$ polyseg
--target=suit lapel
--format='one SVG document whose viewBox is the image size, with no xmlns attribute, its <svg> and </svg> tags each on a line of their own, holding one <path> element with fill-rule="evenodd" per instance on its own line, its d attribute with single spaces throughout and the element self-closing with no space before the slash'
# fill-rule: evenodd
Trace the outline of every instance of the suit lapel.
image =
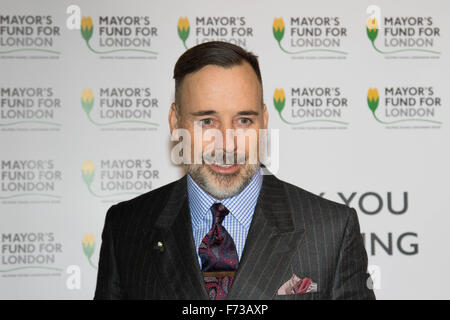
<svg viewBox="0 0 450 320">
<path fill-rule="evenodd" d="M 265 175 L 238 270 L 227 299 L 270 299 L 275 296 L 279 287 L 290 278 L 291 274 L 289 267 L 292 258 L 296 253 L 296 249 L 303 240 L 304 229 L 295 228 L 292 218 L 292 209 L 289 204 L 289 199 L 282 182 L 272 175 Z M 194 244 L 187 194 L 186 175 L 175 184 L 175 185 L 162 212 L 157 219 L 147 237 L 149 245 L 155 252 L 155 267 L 157 272 L 154 276 L 159 278 L 165 294 L 158 293 L 154 295 L 166 299 L 208 299 Z M 163 250 L 159 250 L 156 245 L 158 241 L 163 243 Z"/>
<path fill-rule="evenodd" d="M 158 218 L 154 225 L 153 231 L 150 236 L 150 240 L 152 248 L 157 251 L 156 269 L 159 273 L 153 276 L 160 277 L 160 281 L 166 292 L 166 299 L 208 299 L 197 257 L 193 239 L 191 221 L 188 203 L 186 187 L 186 176 L 184 176 L 175 186 L 163 211 Z M 163 242 L 163 250 L 157 247 L 158 242 Z"/>
<path fill-rule="evenodd" d="M 288 197 L 282 182 L 272 175 L 265 175 L 263 183 L 245 245 L 243 253 L 236 276 L 227 299 L 270 299 L 275 296 L 279 287 L 290 278 L 291 274 L 289 267 L 291 259 L 296 253 L 296 247 L 303 241 L 304 229 L 295 229 Z"/>
</svg>

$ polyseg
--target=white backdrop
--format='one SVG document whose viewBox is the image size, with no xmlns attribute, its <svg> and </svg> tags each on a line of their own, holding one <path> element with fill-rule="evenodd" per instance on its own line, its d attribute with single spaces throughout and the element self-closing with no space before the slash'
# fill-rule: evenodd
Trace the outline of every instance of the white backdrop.
<svg viewBox="0 0 450 320">
<path fill-rule="evenodd" d="M 287 1 L 100 1 L 1 1 L 0 29 L 0 299 L 91 299 L 94 293 L 102 229 L 106 211 L 111 205 L 171 182 L 182 175 L 182 171 L 170 163 L 167 115 L 174 94 L 173 65 L 185 49 L 208 40 L 230 41 L 256 53 L 260 58 L 270 128 L 280 129 L 280 166 L 276 176 L 330 199 L 347 204 L 357 209 L 369 259 L 369 269 L 374 279 L 376 296 L 380 299 L 449 299 L 447 272 L 450 268 L 447 234 L 450 225 L 448 191 L 449 171 L 448 128 L 449 74 L 449 5 L 447 1 Z"/>
</svg>

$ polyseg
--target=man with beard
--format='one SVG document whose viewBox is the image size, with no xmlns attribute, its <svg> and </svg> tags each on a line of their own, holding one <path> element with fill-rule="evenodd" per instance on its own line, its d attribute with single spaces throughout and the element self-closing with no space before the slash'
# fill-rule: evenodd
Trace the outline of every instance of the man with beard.
<svg viewBox="0 0 450 320">
<path fill-rule="evenodd" d="M 189 49 L 178 60 L 174 68 L 175 100 L 169 111 L 169 123 L 172 134 L 182 131 L 189 134 L 183 136 L 183 157 L 187 174 L 177 181 L 110 208 L 106 216 L 103 234 L 95 299 L 350 299 L 375 299 L 367 270 L 367 256 L 363 243 L 355 210 L 343 205 L 322 198 L 278 179 L 272 175 L 263 174 L 259 157 L 260 146 L 256 143 L 268 123 L 268 113 L 263 100 L 262 78 L 256 56 L 235 45 L 223 42 L 208 42 Z M 202 135 L 208 131 L 214 133 L 208 140 Z M 200 139 L 195 139 L 200 129 Z"/>
</svg>

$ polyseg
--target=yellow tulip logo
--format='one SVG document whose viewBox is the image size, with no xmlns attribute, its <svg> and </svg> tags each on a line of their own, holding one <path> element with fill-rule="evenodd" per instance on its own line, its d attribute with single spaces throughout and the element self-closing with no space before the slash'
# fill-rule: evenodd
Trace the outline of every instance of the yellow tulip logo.
<svg viewBox="0 0 450 320">
<path fill-rule="evenodd" d="M 82 248 L 84 253 L 88 259 L 89 263 L 96 269 L 98 268 L 92 263 L 91 258 L 95 250 L 95 239 L 93 234 L 91 233 L 85 233 L 82 239 Z"/>
<path fill-rule="evenodd" d="M 371 42 L 373 43 L 377 37 L 378 33 L 378 23 L 376 19 L 377 18 L 369 18 L 366 24 L 366 29 L 367 35 Z"/>
<path fill-rule="evenodd" d="M 89 259 L 92 255 L 94 250 L 95 244 L 95 239 L 93 234 L 91 233 L 89 233 L 84 235 L 82 241 L 82 246 L 85 254 Z"/>
<path fill-rule="evenodd" d="M 375 112 L 378 106 L 379 102 L 379 93 L 377 89 L 375 88 L 370 88 L 368 91 L 367 98 L 367 102 L 370 109 L 373 113 Z"/>
<path fill-rule="evenodd" d="M 275 89 L 273 97 L 273 102 L 276 110 L 280 113 L 281 113 L 285 106 L 285 94 L 284 89 L 280 88 L 282 89 Z"/>
<path fill-rule="evenodd" d="M 82 100 L 85 102 L 90 102 L 88 103 L 92 102 L 93 98 L 94 98 L 92 89 L 83 89 L 82 94 Z"/>
<path fill-rule="evenodd" d="M 94 99 L 94 97 L 92 89 L 84 89 L 82 90 L 81 101 L 82 107 L 88 116 L 93 107 Z"/>
<path fill-rule="evenodd" d="M 87 17 L 82 17 L 81 22 L 81 32 L 82 36 L 86 42 L 89 42 L 93 34 L 93 21 L 91 17 L 89 16 Z"/>
<path fill-rule="evenodd" d="M 94 178 L 94 165 L 92 161 L 85 161 L 82 165 L 82 176 L 85 183 L 90 187 L 91 184 Z"/>
<path fill-rule="evenodd" d="M 189 36 L 190 30 L 190 26 L 189 21 L 187 17 L 180 17 L 178 21 L 177 29 L 179 38 L 181 39 L 183 43 L 185 48 L 188 49 L 186 45 L 186 41 Z"/>
<path fill-rule="evenodd" d="M 372 31 L 378 29 L 378 23 L 376 19 L 377 18 L 369 18 L 366 25 L 367 25 L 367 28 Z"/>
<path fill-rule="evenodd" d="M 275 18 L 273 22 L 273 34 L 276 40 L 279 42 L 283 39 L 285 30 L 284 20 L 281 18 Z"/>
</svg>

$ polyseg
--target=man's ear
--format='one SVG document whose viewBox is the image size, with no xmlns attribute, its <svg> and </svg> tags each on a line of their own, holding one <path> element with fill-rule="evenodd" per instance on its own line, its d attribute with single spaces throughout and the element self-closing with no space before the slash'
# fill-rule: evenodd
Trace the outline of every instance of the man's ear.
<svg viewBox="0 0 450 320">
<path fill-rule="evenodd" d="M 169 113 L 169 119 L 168 117 L 170 128 L 170 132 L 172 133 L 174 129 L 175 129 L 179 128 L 177 111 L 175 103 L 172 103 Z"/>
</svg>

